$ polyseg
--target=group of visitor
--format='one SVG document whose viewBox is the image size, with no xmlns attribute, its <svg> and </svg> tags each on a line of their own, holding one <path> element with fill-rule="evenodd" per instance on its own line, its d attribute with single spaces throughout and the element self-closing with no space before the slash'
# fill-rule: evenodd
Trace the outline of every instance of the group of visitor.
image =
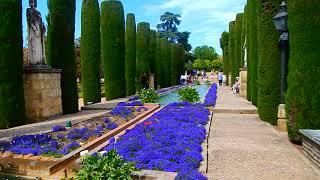
<svg viewBox="0 0 320 180">
<path fill-rule="evenodd" d="M 236 94 L 239 93 L 240 86 L 239 77 L 236 77 L 235 79 L 235 83 L 233 84 L 231 89 L 235 95 Z M 219 86 L 221 86 L 226 83 L 226 76 L 222 74 L 224 73 L 220 72 L 218 74 L 218 78 Z"/>
</svg>

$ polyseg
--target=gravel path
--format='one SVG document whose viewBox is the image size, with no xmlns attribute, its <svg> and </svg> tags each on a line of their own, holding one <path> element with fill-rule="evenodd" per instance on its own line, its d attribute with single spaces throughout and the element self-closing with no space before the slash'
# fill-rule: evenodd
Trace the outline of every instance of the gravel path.
<svg viewBox="0 0 320 180">
<path fill-rule="evenodd" d="M 214 113 L 214 121 L 211 130 L 211 135 L 209 138 L 209 154 L 208 173 L 207 175 L 209 179 L 247 179 L 251 180 L 262 179 L 270 180 L 279 179 L 283 180 L 288 179 L 288 180 L 299 179 L 303 180 L 314 179 L 320 179 L 319 168 L 303 155 L 299 148 L 289 142 L 286 134 L 279 132 L 272 126 L 260 120 L 257 114 Z M 227 87 L 220 87 L 218 91 L 218 96 L 217 107 L 236 109 L 239 104 L 241 109 L 250 109 L 255 108 L 250 103 L 237 95 L 232 94 L 231 90 Z"/>
</svg>

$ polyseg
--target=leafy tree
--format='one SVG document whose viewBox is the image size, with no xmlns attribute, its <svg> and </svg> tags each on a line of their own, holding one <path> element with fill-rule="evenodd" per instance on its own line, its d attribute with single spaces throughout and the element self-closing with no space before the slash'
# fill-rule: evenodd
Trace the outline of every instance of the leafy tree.
<svg viewBox="0 0 320 180">
<path fill-rule="evenodd" d="M 195 48 L 194 53 L 194 54 L 197 59 L 208 60 L 214 60 L 218 58 L 218 54 L 217 54 L 215 49 L 212 47 L 205 45 L 203 46 L 199 46 Z"/>
<path fill-rule="evenodd" d="M 174 43 L 179 43 L 183 45 L 185 50 L 188 51 L 189 51 L 193 48 L 192 47 L 188 42 L 188 40 L 190 36 L 190 32 L 184 31 L 186 32 L 179 32 L 178 29 L 177 25 L 178 26 L 180 25 L 181 21 L 179 18 L 182 16 L 178 14 L 174 14 L 170 12 L 165 12 L 167 13 L 163 14 L 160 18 L 161 23 L 157 25 L 157 32 L 159 37 L 162 38 L 166 38 L 169 42 Z"/>
</svg>

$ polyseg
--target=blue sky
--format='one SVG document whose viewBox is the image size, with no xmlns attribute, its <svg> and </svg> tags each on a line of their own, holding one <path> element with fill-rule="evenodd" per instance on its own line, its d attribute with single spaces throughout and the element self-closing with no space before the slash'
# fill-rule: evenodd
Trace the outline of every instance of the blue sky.
<svg viewBox="0 0 320 180">
<path fill-rule="evenodd" d="M 137 22 L 149 22 L 154 30 L 156 25 L 160 23 L 160 16 L 167 11 L 180 14 L 182 22 L 179 27 L 179 31 L 191 31 L 190 44 L 194 47 L 201 45 L 206 45 L 213 46 L 220 55 L 221 51 L 219 43 L 219 39 L 222 32 L 228 29 L 229 22 L 235 19 L 236 14 L 243 11 L 245 5 L 247 0 L 170 0 L 121 0 L 124 6 L 125 14 L 131 12 L 135 14 Z M 76 0 L 77 3 L 76 8 L 76 24 L 75 37 L 81 37 L 81 4 L 82 0 Z M 41 13 L 44 21 L 48 12 L 47 7 L 47 0 L 38 0 L 38 9 Z M 25 10 L 28 6 L 29 0 L 23 0 L 23 23 L 24 39 L 26 39 L 27 33 L 27 27 L 25 14 Z M 101 3 L 103 0 L 99 0 Z"/>
</svg>

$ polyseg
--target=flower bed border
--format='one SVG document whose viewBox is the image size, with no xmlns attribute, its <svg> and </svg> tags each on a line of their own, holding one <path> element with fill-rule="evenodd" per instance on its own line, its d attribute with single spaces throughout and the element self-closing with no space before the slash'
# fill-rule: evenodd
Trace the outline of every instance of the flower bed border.
<svg viewBox="0 0 320 180">
<path fill-rule="evenodd" d="M 11 158 L 13 157 L 5 158 L 0 159 L 0 172 L 4 172 L 12 173 L 12 170 L 5 168 L 10 166 L 11 163 L 14 168 L 19 166 L 19 164 L 23 165 L 29 168 L 33 165 L 32 169 L 39 167 L 42 171 L 41 174 L 45 171 L 47 174 L 52 175 L 56 173 L 65 167 L 66 167 L 72 163 L 80 157 L 80 152 L 87 150 L 91 150 L 97 147 L 101 144 L 106 142 L 107 140 L 130 127 L 135 124 L 144 119 L 155 111 L 160 108 L 160 104 L 146 104 L 145 106 L 149 108 L 147 111 L 115 129 L 86 144 L 85 146 L 81 147 L 65 156 L 48 161 L 41 161 L 25 159 Z M 24 175 L 28 174 L 27 170 L 21 171 L 20 169 L 15 173 L 19 173 L 19 175 Z"/>
</svg>

